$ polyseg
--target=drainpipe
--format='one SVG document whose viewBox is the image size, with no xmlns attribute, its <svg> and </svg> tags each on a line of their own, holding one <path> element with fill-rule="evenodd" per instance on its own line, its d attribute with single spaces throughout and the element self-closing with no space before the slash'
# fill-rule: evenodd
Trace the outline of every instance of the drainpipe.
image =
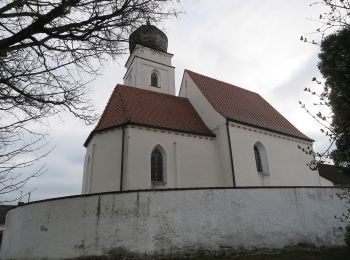
<svg viewBox="0 0 350 260">
<path fill-rule="evenodd" d="M 121 161 L 120 178 L 120 191 L 124 190 L 123 189 L 123 185 L 124 165 L 124 147 L 125 131 L 125 127 L 123 124 L 122 129 L 122 140 L 121 157 Z"/>
<path fill-rule="evenodd" d="M 229 148 L 230 158 L 232 174 L 233 182 L 233 187 L 236 187 L 236 182 L 235 178 L 234 167 L 232 153 L 231 141 L 229 127 L 229 122 L 227 118 L 226 121 L 226 127 L 228 139 Z"/>
</svg>

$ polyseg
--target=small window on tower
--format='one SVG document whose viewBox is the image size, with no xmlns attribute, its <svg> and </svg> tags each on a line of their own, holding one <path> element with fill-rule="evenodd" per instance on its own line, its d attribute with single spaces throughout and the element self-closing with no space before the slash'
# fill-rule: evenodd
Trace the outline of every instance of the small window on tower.
<svg viewBox="0 0 350 260">
<path fill-rule="evenodd" d="M 151 86 L 155 87 L 159 87 L 158 82 L 158 76 L 156 72 L 153 72 L 151 75 Z"/>
</svg>

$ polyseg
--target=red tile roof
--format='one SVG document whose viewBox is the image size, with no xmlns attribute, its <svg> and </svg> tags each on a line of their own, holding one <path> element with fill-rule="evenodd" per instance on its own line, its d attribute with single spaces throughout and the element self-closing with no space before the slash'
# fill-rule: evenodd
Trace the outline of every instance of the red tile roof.
<svg viewBox="0 0 350 260">
<path fill-rule="evenodd" d="M 114 90 L 97 125 L 94 130 L 90 135 L 84 145 L 86 146 L 95 132 L 129 123 L 139 125 L 154 127 L 188 133 L 209 136 L 215 136 L 207 127 L 201 119 L 191 104 L 188 99 L 141 89 L 121 85 L 117 85 Z"/>
<path fill-rule="evenodd" d="M 310 141 L 313 141 L 296 128 L 285 118 L 264 99 L 259 94 L 218 80 L 187 70 L 186 71 L 216 111 L 226 118 L 235 121 L 280 133 Z"/>
</svg>

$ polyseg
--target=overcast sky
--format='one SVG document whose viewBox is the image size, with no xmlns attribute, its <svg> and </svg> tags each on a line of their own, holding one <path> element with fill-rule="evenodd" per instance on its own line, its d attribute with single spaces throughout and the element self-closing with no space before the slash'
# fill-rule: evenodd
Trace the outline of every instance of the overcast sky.
<svg viewBox="0 0 350 260">
<path fill-rule="evenodd" d="M 311 78 L 317 74 L 317 54 L 319 50 L 317 46 L 303 43 L 299 39 L 302 34 L 312 38 L 317 25 L 311 18 L 317 18 L 319 14 L 318 7 L 309 7 L 310 1 L 306 0 L 295 0 L 291 1 L 279 0 L 215 0 L 185 0 L 183 4 L 184 14 L 159 26 L 167 35 L 169 40 L 168 52 L 175 54 L 172 61 L 176 72 L 176 88 L 178 92 L 184 68 L 257 92 L 261 95 L 300 130 L 315 141 L 314 148 L 319 149 L 325 146 L 327 141 L 319 131 L 319 126 L 299 107 L 298 100 L 311 104 L 312 100 L 303 91 L 304 87 L 311 86 Z M 69 115 L 63 115 L 60 121 L 56 119 L 51 123 L 50 132 L 50 142 L 55 148 L 45 160 L 47 164 L 47 172 L 39 178 L 34 179 L 28 183 L 25 190 L 37 189 L 32 193 L 31 200 L 35 200 L 80 193 L 83 173 L 83 162 L 85 151 L 83 144 L 93 126 L 86 126 L 81 122 Z M 125 72 L 124 65 L 128 56 L 124 56 L 115 62 L 105 63 L 102 75 L 92 83 L 92 91 L 91 96 L 99 114 L 101 114 L 115 85 L 122 82 L 122 78 Z"/>
</svg>

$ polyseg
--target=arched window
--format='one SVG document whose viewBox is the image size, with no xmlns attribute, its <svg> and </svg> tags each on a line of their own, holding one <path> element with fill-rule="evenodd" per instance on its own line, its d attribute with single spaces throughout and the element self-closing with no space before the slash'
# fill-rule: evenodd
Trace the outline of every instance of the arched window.
<svg viewBox="0 0 350 260">
<path fill-rule="evenodd" d="M 270 173 L 268 161 L 267 154 L 266 150 L 263 144 L 259 142 L 256 142 L 254 145 L 254 151 L 256 167 L 258 173 L 264 175 L 269 175 Z"/>
<path fill-rule="evenodd" d="M 156 72 L 153 72 L 151 75 L 151 86 L 155 87 L 159 87 L 158 82 L 159 84 L 158 80 L 158 76 Z"/>
<path fill-rule="evenodd" d="M 261 157 L 259 149 L 255 146 L 254 147 L 254 152 L 255 156 L 256 166 L 258 172 L 263 172 L 262 167 Z"/>
<path fill-rule="evenodd" d="M 159 146 L 153 149 L 151 156 L 151 180 L 153 185 L 165 184 L 164 172 L 165 158 L 164 153 Z"/>
</svg>

